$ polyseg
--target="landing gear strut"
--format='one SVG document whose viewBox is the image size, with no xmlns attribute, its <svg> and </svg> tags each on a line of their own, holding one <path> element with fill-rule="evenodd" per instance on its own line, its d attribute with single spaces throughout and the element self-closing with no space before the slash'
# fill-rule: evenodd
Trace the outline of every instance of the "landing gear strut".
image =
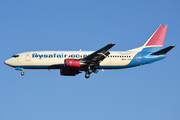
<svg viewBox="0 0 180 120">
<path fill-rule="evenodd" d="M 91 73 L 92 73 L 92 71 L 89 65 L 85 75 L 86 78 L 89 78 Z"/>
<path fill-rule="evenodd" d="M 23 76 L 25 74 L 23 68 L 21 74 Z"/>
<path fill-rule="evenodd" d="M 18 67 L 14 69 L 21 71 L 22 71 L 21 74 L 23 76 L 25 74 L 23 68 L 18 68 Z"/>
</svg>

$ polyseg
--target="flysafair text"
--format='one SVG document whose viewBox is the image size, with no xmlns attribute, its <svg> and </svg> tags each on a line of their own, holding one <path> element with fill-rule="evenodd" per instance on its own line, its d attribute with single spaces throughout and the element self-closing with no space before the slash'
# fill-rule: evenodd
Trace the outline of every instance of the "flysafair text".
<svg viewBox="0 0 180 120">
<path fill-rule="evenodd" d="M 33 53 L 32 56 L 32 58 L 40 58 L 38 59 L 47 58 L 83 58 L 87 56 L 89 55 L 87 54 L 80 55 L 78 54 L 63 54 L 65 53 L 57 54 L 58 53 L 50 54 L 43 54 Z"/>
</svg>

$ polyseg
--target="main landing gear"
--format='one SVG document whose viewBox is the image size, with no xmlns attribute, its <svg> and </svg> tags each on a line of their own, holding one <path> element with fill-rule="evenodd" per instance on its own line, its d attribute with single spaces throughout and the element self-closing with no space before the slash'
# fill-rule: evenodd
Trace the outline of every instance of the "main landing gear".
<svg viewBox="0 0 180 120">
<path fill-rule="evenodd" d="M 87 78 L 89 78 L 91 73 L 92 73 L 92 70 L 91 70 L 90 66 L 88 66 L 85 76 Z"/>
<path fill-rule="evenodd" d="M 93 73 L 91 72 L 97 73 L 96 69 L 91 69 L 89 65 L 85 75 L 85 78 L 89 78 L 91 73 Z"/>
<path fill-rule="evenodd" d="M 86 78 L 89 78 L 90 76 L 89 72 L 88 74 L 87 72 L 85 75 Z"/>
</svg>

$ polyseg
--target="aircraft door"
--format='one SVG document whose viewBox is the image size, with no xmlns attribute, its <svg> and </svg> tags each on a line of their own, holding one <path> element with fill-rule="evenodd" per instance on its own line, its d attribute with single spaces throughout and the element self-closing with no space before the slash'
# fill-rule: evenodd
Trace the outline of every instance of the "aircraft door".
<svg viewBox="0 0 180 120">
<path fill-rule="evenodd" d="M 31 59 L 30 53 L 25 53 L 25 59 L 26 61 L 30 61 Z"/>
</svg>

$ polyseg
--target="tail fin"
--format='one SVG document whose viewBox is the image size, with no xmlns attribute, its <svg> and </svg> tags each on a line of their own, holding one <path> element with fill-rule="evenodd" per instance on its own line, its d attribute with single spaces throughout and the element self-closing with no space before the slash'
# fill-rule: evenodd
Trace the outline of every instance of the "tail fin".
<svg viewBox="0 0 180 120">
<path fill-rule="evenodd" d="M 127 51 L 137 51 L 150 52 L 152 53 L 157 51 L 161 49 L 162 49 L 164 41 L 167 28 L 168 25 L 160 25 L 157 29 L 146 42 L 143 46 L 133 49 Z"/>
<path fill-rule="evenodd" d="M 143 45 L 147 47 L 154 46 L 163 46 L 165 36 L 167 28 L 167 25 L 160 25 L 159 27 L 152 35 L 147 41 L 147 42 Z"/>
<path fill-rule="evenodd" d="M 160 25 L 158 28 L 146 42 L 142 47 L 144 48 L 143 51 L 148 52 L 155 52 L 161 49 L 162 49 L 162 48 L 164 41 L 167 28 L 168 25 Z"/>
</svg>

